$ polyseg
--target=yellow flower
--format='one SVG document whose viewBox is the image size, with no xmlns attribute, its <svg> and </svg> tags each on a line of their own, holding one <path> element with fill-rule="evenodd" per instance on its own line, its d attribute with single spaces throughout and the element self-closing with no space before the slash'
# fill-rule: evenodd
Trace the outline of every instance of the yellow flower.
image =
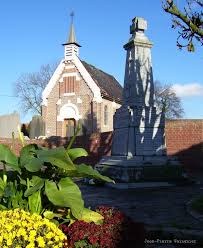
<svg viewBox="0 0 203 248">
<path fill-rule="evenodd" d="M 49 232 L 46 236 L 47 239 L 50 239 L 55 236 L 54 235 L 52 232 Z"/>
<path fill-rule="evenodd" d="M 12 241 L 13 240 L 9 239 L 7 241 L 7 246 L 8 246 L 12 245 Z"/>
<path fill-rule="evenodd" d="M 40 247 L 45 247 L 45 243 L 43 238 L 42 237 L 38 237 L 37 240 L 39 248 Z"/>
<path fill-rule="evenodd" d="M 47 219 L 42 218 L 40 215 L 35 214 L 31 214 L 20 209 L 13 210 L 5 211 L 0 211 L 0 221 L 1 219 L 0 226 L 0 247 L 7 248 L 13 247 L 14 243 L 16 248 L 35 248 L 35 241 L 37 241 L 39 247 L 43 248 L 48 247 L 54 247 L 56 248 L 63 247 L 63 241 L 65 238 L 65 236 L 61 230 L 53 223 L 52 223 Z M 22 243 L 16 243 L 17 240 Z"/>
<path fill-rule="evenodd" d="M 28 248 L 35 248 L 35 246 L 34 242 L 33 242 L 29 244 L 25 247 Z"/>
</svg>

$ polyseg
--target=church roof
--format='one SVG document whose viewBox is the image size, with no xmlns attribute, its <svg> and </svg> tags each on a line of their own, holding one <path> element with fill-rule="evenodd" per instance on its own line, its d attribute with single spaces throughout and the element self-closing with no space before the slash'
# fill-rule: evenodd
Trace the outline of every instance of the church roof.
<svg viewBox="0 0 203 248">
<path fill-rule="evenodd" d="M 86 61 L 81 61 L 85 68 L 88 72 L 92 78 L 101 90 L 102 97 L 116 102 L 120 104 L 122 103 L 122 93 L 123 89 L 122 87 L 116 79 L 111 75 L 99 69 L 92 65 L 85 62 Z"/>
</svg>

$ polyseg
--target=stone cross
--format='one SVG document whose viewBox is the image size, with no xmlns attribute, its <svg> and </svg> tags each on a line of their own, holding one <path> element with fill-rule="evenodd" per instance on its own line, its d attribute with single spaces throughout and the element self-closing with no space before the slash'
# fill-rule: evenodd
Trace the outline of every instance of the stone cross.
<svg viewBox="0 0 203 248">
<path fill-rule="evenodd" d="M 130 33 L 133 34 L 136 32 L 145 32 L 143 31 L 147 30 L 147 21 L 144 19 L 140 17 L 135 17 L 132 21 L 132 25 L 130 27 Z"/>
</svg>

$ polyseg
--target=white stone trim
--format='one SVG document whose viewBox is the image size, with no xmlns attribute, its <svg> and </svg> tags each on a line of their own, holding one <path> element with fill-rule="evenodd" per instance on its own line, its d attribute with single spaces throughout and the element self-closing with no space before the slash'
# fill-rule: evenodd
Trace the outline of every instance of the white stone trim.
<svg viewBox="0 0 203 248">
<path fill-rule="evenodd" d="M 57 117 L 57 121 L 64 121 L 64 119 L 67 119 L 72 118 L 76 120 L 78 120 L 82 118 L 82 117 L 79 113 L 79 111 L 76 105 L 71 103 L 69 103 L 64 105 L 60 108 L 59 115 Z"/>
<path fill-rule="evenodd" d="M 61 75 L 63 71 L 65 66 L 64 61 L 65 60 L 61 60 L 61 61 L 54 73 L 49 82 L 42 93 L 42 105 L 48 106 L 47 105 L 47 99 L 51 91 L 55 85 Z"/>
<path fill-rule="evenodd" d="M 72 64 L 65 64 L 65 69 L 74 69 L 76 67 Z"/>
<path fill-rule="evenodd" d="M 93 99 L 93 101 L 100 102 L 102 102 L 101 92 L 100 89 L 94 81 L 88 72 L 85 68 L 80 60 L 77 56 L 73 56 L 73 58 L 72 56 L 73 62 L 77 68 L 84 80 L 88 85 L 92 92 L 94 96 Z"/>
<path fill-rule="evenodd" d="M 79 103 L 79 104 L 83 102 L 81 98 L 79 97 L 77 97 L 77 103 Z"/>
<path fill-rule="evenodd" d="M 114 101 L 112 103 L 112 107 L 117 109 L 121 107 L 121 104 L 119 104 Z"/>
<path fill-rule="evenodd" d="M 63 96 L 75 96 L 75 92 L 71 92 L 69 93 L 64 93 Z"/>
<path fill-rule="evenodd" d="M 61 103 L 61 99 L 58 99 L 57 103 L 55 104 L 60 105 Z"/>
<path fill-rule="evenodd" d="M 117 105 L 113 100 L 112 105 L 112 107 L 116 108 L 117 106 Z"/>
<path fill-rule="evenodd" d="M 79 58 L 74 54 L 71 57 L 72 61 L 80 73 L 76 72 L 69 73 L 67 72 L 62 75 L 63 78 L 67 76 L 76 76 L 76 80 L 80 80 L 81 79 L 80 74 L 91 90 L 93 94 L 93 101 L 100 103 L 102 102 L 102 98 L 100 89 L 94 81 L 88 72 L 83 65 Z M 42 93 L 42 105 L 43 105 L 47 106 L 47 100 L 50 93 L 53 88 L 59 79 L 61 83 L 62 81 L 60 78 L 61 75 L 63 71 L 66 66 L 63 59 L 61 61 L 54 73 L 49 82 Z"/>
<path fill-rule="evenodd" d="M 92 100 L 93 102 L 102 103 L 103 101 L 102 96 L 101 98 L 97 97 L 94 97 Z"/>
<path fill-rule="evenodd" d="M 63 79 L 64 77 L 68 77 L 75 76 L 76 78 L 76 80 L 80 80 L 81 78 L 78 72 L 74 72 L 68 73 L 70 72 L 67 72 L 63 73 Z"/>
</svg>

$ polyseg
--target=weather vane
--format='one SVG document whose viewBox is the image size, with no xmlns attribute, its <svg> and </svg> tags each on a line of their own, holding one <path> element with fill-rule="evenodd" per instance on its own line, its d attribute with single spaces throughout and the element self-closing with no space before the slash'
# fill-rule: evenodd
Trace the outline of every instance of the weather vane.
<svg viewBox="0 0 203 248">
<path fill-rule="evenodd" d="M 70 14 L 71 19 L 71 23 L 73 23 L 74 16 L 74 12 L 73 10 Z"/>
</svg>

